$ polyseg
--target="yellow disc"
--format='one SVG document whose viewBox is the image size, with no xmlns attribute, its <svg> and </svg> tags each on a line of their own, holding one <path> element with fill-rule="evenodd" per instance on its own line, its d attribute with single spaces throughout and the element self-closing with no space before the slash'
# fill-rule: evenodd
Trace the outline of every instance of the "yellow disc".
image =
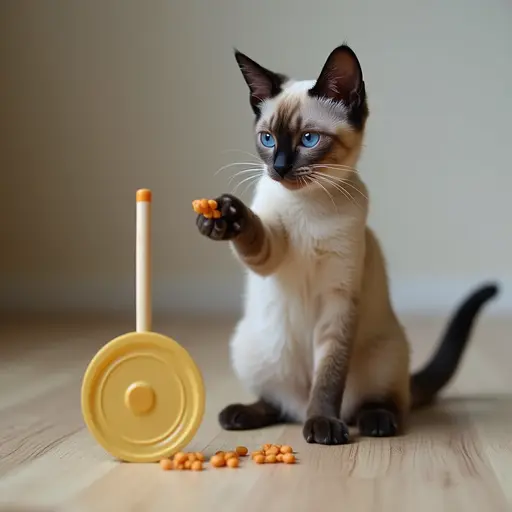
<svg viewBox="0 0 512 512">
<path fill-rule="evenodd" d="M 112 340 L 97 353 L 88 366 L 83 379 L 81 396 L 83 417 L 88 428 L 99 444 L 114 457 L 129 462 L 155 462 L 180 450 L 192 440 L 202 421 L 205 404 L 204 384 L 199 370 L 187 351 L 172 339 L 157 333 L 128 333 Z"/>
</svg>

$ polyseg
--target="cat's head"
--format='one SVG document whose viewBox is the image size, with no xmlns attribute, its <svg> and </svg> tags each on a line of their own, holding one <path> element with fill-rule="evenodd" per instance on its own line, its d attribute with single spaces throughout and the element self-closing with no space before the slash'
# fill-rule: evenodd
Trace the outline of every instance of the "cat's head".
<svg viewBox="0 0 512 512">
<path fill-rule="evenodd" d="M 237 50 L 235 56 L 250 91 L 250 104 L 255 115 L 256 147 L 261 158 L 266 165 L 269 176 L 289 189 L 299 189 L 313 182 L 316 174 L 339 176 L 349 172 L 348 168 L 354 166 L 359 155 L 368 112 L 367 100 L 361 67 L 355 53 L 346 45 L 342 45 L 331 51 L 317 79 L 312 81 L 297 81 L 265 68 Z"/>
</svg>

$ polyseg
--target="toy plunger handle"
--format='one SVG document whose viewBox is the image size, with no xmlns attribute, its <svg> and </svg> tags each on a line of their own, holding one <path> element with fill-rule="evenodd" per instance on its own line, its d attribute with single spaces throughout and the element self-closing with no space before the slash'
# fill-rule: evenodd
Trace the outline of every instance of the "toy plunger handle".
<svg viewBox="0 0 512 512">
<path fill-rule="evenodd" d="M 150 190 L 146 189 L 139 189 L 136 194 L 136 332 L 146 332 L 151 331 L 152 317 L 151 294 L 151 210 L 152 194 Z"/>
</svg>

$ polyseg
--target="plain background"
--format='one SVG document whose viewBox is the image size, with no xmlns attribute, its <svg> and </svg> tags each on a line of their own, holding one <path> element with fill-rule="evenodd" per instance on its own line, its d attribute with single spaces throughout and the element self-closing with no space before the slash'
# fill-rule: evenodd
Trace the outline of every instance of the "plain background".
<svg viewBox="0 0 512 512">
<path fill-rule="evenodd" d="M 0 302 L 3 307 L 128 309 L 134 306 L 134 190 L 143 186 L 154 191 L 153 245 L 155 309 L 173 312 L 236 312 L 242 290 L 242 273 L 226 246 L 200 238 L 195 228 L 191 199 L 233 191 L 232 167 L 214 176 L 216 169 L 231 162 L 248 162 L 247 155 L 226 150 L 254 151 L 248 93 L 232 54 L 234 46 L 269 68 L 300 78 L 315 78 L 332 48 L 347 40 L 362 62 L 371 108 L 365 152 L 359 167 L 372 194 L 371 225 L 376 229 L 386 252 L 395 303 L 400 310 L 447 310 L 482 279 L 498 279 L 506 286 L 495 308 L 512 311 L 512 241 L 510 223 L 512 216 L 512 129 L 512 5 L 509 0 L 435 0 L 418 4 L 405 0 L 372 1 L 364 0 L 175 0 L 171 1 L 91 0 L 2 0 L 0 7 L 0 188 Z"/>
</svg>

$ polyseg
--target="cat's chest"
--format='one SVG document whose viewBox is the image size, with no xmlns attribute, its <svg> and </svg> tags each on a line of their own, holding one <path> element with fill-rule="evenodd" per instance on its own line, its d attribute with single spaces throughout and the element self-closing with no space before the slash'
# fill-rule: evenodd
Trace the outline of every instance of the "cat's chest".
<svg viewBox="0 0 512 512">
<path fill-rule="evenodd" d="M 288 215 L 286 221 L 289 238 L 289 250 L 291 258 L 297 261 L 306 263 L 323 262 L 330 259 L 337 260 L 342 260 L 350 257 L 354 242 L 352 234 L 354 221 L 351 217 L 333 216 L 332 218 L 313 215 L 301 212 L 294 215 Z"/>
<path fill-rule="evenodd" d="M 306 292 L 305 296 L 311 299 L 332 287 L 337 287 L 346 279 L 354 265 L 354 240 L 351 234 L 353 223 L 351 219 L 336 218 L 332 219 L 318 219 L 297 215 L 288 226 L 289 242 L 287 258 L 282 267 L 282 274 L 288 288 L 296 290 L 303 297 L 301 290 Z"/>
</svg>

